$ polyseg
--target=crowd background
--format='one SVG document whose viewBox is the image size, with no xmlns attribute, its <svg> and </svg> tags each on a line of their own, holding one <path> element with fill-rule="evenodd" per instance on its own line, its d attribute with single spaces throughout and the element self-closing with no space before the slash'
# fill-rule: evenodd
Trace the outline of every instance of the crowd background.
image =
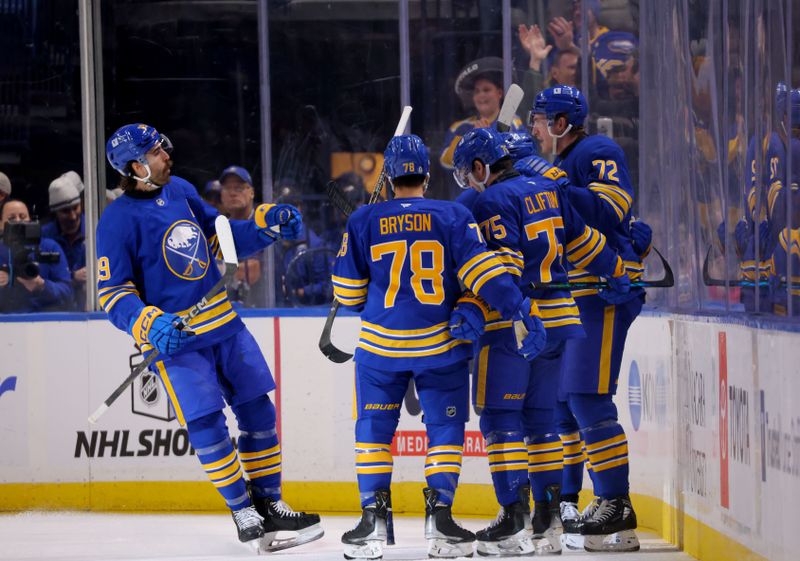
<svg viewBox="0 0 800 561">
<path fill-rule="evenodd" d="M 459 193 L 443 155 L 462 126 L 493 126 L 486 107 L 514 81 L 526 90 L 516 126 L 524 127 L 532 98 L 540 88 L 562 82 L 580 87 L 589 100 L 588 132 L 611 135 L 623 148 L 636 190 L 635 213 L 653 226 L 655 245 L 673 266 L 676 288 L 649 290 L 648 303 L 680 311 L 715 311 L 795 317 L 800 314 L 800 203 L 794 197 L 800 161 L 791 156 L 792 116 L 776 92 L 800 86 L 800 0 L 390 0 L 374 1 L 256 0 L 248 1 L 72 0 L 14 0 L 0 5 L 0 198 L 24 201 L 31 217 L 55 224 L 76 208 L 63 174 L 73 170 L 80 178 L 81 231 L 92 232 L 97 217 L 116 196 L 117 177 L 103 159 L 104 139 L 121 124 L 142 121 L 154 125 L 175 143 L 173 173 L 191 181 L 208 201 L 234 217 L 245 211 L 225 207 L 224 172 L 232 164 L 247 172 L 246 185 L 228 188 L 252 194 L 251 202 L 282 200 L 301 207 L 307 228 L 303 238 L 242 266 L 230 296 L 245 307 L 326 305 L 330 300 L 329 273 L 345 220 L 325 197 L 325 183 L 334 179 L 354 204 L 364 203 L 380 171 L 383 151 L 405 103 L 414 106 L 410 129 L 434 149 L 429 197 L 453 198 Z M 81 235 L 83 254 L 74 247 L 78 238 L 50 225 L 53 240 L 61 236 L 70 276 L 72 297 L 39 306 L 9 306 L 9 292 L 0 288 L 0 310 L 18 311 L 95 309 L 92 275 L 93 238 Z M 661 276 L 657 258 L 648 258 L 648 277 Z M 702 276 L 706 260 L 708 273 L 718 286 L 707 286 Z M 763 287 L 737 286 L 743 280 L 761 280 Z"/>
</svg>

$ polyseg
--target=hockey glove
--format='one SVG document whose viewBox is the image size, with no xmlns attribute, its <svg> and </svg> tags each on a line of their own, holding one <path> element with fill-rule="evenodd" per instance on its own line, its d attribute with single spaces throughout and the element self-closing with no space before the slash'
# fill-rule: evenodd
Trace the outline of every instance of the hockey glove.
<svg viewBox="0 0 800 561">
<path fill-rule="evenodd" d="M 738 256 L 740 260 L 748 247 L 751 235 L 751 230 L 748 222 L 744 220 L 740 220 L 737 224 L 734 233 L 737 257 Z"/>
<path fill-rule="evenodd" d="M 261 235 L 275 241 L 280 238 L 290 240 L 298 239 L 303 234 L 303 227 L 302 216 L 297 208 L 291 205 L 285 204 L 263 204 L 256 208 L 254 219 L 257 229 Z"/>
<path fill-rule="evenodd" d="M 547 341 L 547 337 L 545 328 L 540 318 L 531 314 L 532 304 L 530 298 L 525 298 L 517 312 L 514 318 L 514 330 L 517 341 L 517 350 L 525 359 L 530 361 L 534 358 L 545 348 Z"/>
<path fill-rule="evenodd" d="M 650 226 L 641 220 L 636 220 L 631 222 L 630 229 L 633 249 L 636 253 L 642 259 L 646 258 L 650 251 L 652 246 L 652 230 Z"/>
<path fill-rule="evenodd" d="M 631 282 L 628 276 L 622 259 L 618 257 L 617 265 L 613 275 L 607 278 L 609 288 L 599 291 L 599 296 L 610 304 L 621 304 L 631 299 L 633 296 L 630 292 L 631 286 Z"/>
<path fill-rule="evenodd" d="M 486 320 L 488 319 L 488 308 L 485 303 L 480 300 L 470 292 L 467 292 L 458 300 L 457 305 L 452 311 L 449 322 L 449 329 L 450 333 L 454 338 L 469 341 L 477 341 L 484 332 Z"/>
<path fill-rule="evenodd" d="M 194 333 L 189 330 L 180 330 L 176 327 L 180 318 L 174 314 L 166 313 L 154 306 L 148 306 L 133 320 L 129 330 L 140 346 L 146 343 L 150 344 L 160 353 L 166 355 L 174 354 L 187 343 Z"/>
</svg>

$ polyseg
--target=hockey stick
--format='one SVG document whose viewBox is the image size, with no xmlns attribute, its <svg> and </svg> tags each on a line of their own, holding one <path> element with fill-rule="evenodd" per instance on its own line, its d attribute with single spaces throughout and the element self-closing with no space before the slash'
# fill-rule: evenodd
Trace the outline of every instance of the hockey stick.
<svg viewBox="0 0 800 561">
<path fill-rule="evenodd" d="M 340 350 L 331 342 L 331 334 L 332 326 L 339 309 L 340 302 L 334 298 L 322 332 L 319 341 L 319 349 L 328 359 L 335 363 L 343 363 L 351 359 L 353 355 Z M 373 204 L 377 202 L 380 197 L 382 191 L 386 180 L 386 170 L 384 165 L 379 176 L 379 177 L 367 204 Z M 395 132 L 393 136 L 398 136 L 403 134 L 407 126 L 410 115 L 412 110 L 412 106 L 405 106 L 403 110 Z M 330 197 L 330 188 L 328 191 Z"/>
<path fill-rule="evenodd" d="M 673 272 L 668 262 L 654 246 L 652 250 L 657 254 L 661 261 L 664 271 L 664 275 L 661 279 L 636 281 L 631 282 L 631 288 L 645 288 L 670 287 L 674 286 L 674 277 Z M 570 290 L 593 289 L 602 289 L 609 288 L 608 282 L 604 281 L 600 282 L 586 282 L 564 283 L 545 283 L 537 285 L 532 282 L 530 284 L 530 288 L 536 290 Z"/>
<path fill-rule="evenodd" d="M 230 225 L 227 218 L 221 215 L 216 218 L 215 227 L 217 238 L 225 265 L 225 273 L 215 284 L 200 301 L 195 304 L 179 321 L 175 327 L 179 330 L 183 330 L 193 318 L 197 316 L 213 297 L 232 279 L 238 268 L 238 260 Z M 155 348 L 148 357 L 133 370 L 130 374 L 118 387 L 97 409 L 88 419 L 90 423 L 94 424 L 137 377 L 151 365 L 160 354 Z"/>
<path fill-rule="evenodd" d="M 326 193 L 330 201 L 336 209 L 340 211 L 346 218 L 355 210 L 355 206 L 343 195 L 336 181 L 331 179 L 326 185 Z"/>
<path fill-rule="evenodd" d="M 511 128 L 512 123 L 517 110 L 522 100 L 524 93 L 521 87 L 516 84 L 511 84 L 505 95 L 503 104 L 500 110 L 497 120 L 497 128 L 498 132 L 508 132 Z"/>
<path fill-rule="evenodd" d="M 759 281 L 757 282 L 745 280 L 733 280 L 717 279 L 712 277 L 710 271 L 710 254 L 714 245 L 710 245 L 705 257 L 702 270 L 703 280 L 704 285 L 709 286 L 747 287 L 764 287 L 769 286 L 769 281 Z M 786 283 L 785 279 L 781 279 L 781 284 L 785 285 Z"/>
</svg>

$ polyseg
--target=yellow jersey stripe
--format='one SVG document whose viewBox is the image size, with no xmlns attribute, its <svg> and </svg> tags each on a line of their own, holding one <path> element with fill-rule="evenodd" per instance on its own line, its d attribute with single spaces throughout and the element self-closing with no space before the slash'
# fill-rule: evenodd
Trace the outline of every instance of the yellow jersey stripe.
<svg viewBox="0 0 800 561">
<path fill-rule="evenodd" d="M 331 278 L 333 283 L 342 285 L 343 287 L 352 288 L 362 288 L 367 286 L 369 282 L 369 279 L 353 279 L 332 275 Z"/>
<path fill-rule="evenodd" d="M 427 328 L 407 330 L 386 328 L 377 324 L 364 321 L 362 323 L 362 330 L 366 329 L 375 333 L 386 337 L 409 338 L 432 335 L 448 328 L 448 322 L 442 322 Z"/>
</svg>

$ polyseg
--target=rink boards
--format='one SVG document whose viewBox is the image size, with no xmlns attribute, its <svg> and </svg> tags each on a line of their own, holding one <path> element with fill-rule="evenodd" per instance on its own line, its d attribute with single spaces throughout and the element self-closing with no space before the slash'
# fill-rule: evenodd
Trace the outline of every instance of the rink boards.
<svg viewBox="0 0 800 561">
<path fill-rule="evenodd" d="M 800 523 L 800 408 L 800 340 L 799 333 L 693 316 L 676 316 L 649 312 L 635 321 L 627 346 L 616 401 L 630 442 L 632 492 L 640 523 L 657 530 L 698 558 L 794 559 L 790 538 Z M 138 380 L 93 427 L 86 418 L 130 372 L 131 340 L 99 315 L 83 316 L 6 317 L 0 323 L 3 359 L 0 365 L 0 510 L 51 508 L 107 510 L 217 510 L 223 506 L 201 470 L 160 384 L 149 378 Z M 353 363 L 335 365 L 324 358 L 315 345 L 324 320 L 321 313 L 315 316 L 257 315 L 244 318 L 260 344 L 280 386 L 273 398 L 278 403 L 286 495 L 295 507 L 329 511 L 353 511 L 358 508 L 353 455 Z M 393 498 L 397 511 L 421 512 L 425 438 L 417 401 L 412 395 L 404 402 L 398 437 L 393 445 L 395 459 Z M 470 415 L 457 508 L 461 513 L 492 516 L 496 509 L 476 415 Z M 341 316 L 335 323 L 333 342 L 351 352 L 358 332 L 358 318 Z"/>
</svg>

